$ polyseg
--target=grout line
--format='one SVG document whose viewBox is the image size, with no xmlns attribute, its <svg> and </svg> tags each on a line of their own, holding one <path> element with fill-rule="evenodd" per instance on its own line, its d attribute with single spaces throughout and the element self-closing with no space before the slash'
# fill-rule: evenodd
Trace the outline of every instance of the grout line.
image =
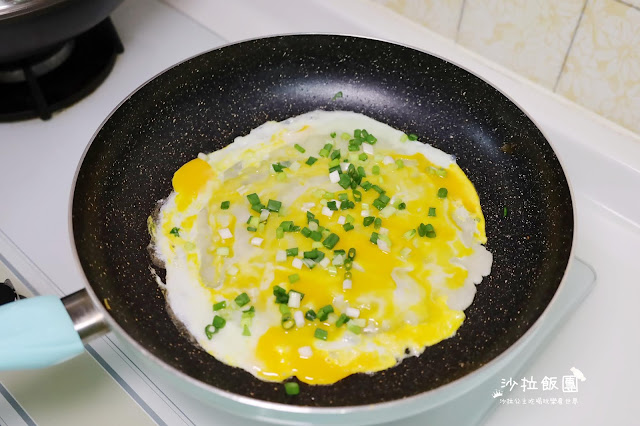
<svg viewBox="0 0 640 426">
<path fill-rule="evenodd" d="M 562 75 L 566 66 L 566 63 L 574 42 L 583 17 L 589 0 L 585 0 L 578 20 L 574 30 L 572 36 L 571 40 L 564 57 L 560 70 L 553 87 L 553 92 L 556 92 L 558 86 Z"/>
<path fill-rule="evenodd" d="M 466 5 L 466 0 L 462 0 L 461 11 L 460 9 L 460 14 L 457 25 L 455 38 L 454 39 L 455 42 L 458 43 L 459 36 L 465 7 Z"/>
<path fill-rule="evenodd" d="M 614 0 L 617 2 L 632 8 L 636 10 L 640 11 L 640 7 L 633 4 L 631 4 L 623 0 Z"/>
</svg>

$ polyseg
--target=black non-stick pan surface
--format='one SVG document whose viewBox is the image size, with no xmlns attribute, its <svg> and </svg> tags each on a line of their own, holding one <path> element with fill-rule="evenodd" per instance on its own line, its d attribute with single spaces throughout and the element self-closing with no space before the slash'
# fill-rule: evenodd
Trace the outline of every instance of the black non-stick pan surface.
<svg viewBox="0 0 640 426">
<path fill-rule="evenodd" d="M 567 182 L 554 152 L 534 123 L 510 100 L 483 80 L 444 60 L 413 49 L 376 40 L 334 35 L 294 35 L 247 41 L 207 52 L 165 71 L 138 90 L 116 110 L 97 133 L 79 169 L 72 206 L 73 233 L 80 262 L 98 300 L 108 299 L 110 316 L 133 339 L 161 361 L 206 384 L 230 392 L 267 401 L 310 406 L 348 406 L 388 401 L 425 392 L 470 374 L 510 348 L 540 316 L 556 292 L 569 261 L 574 226 L 572 203 Z M 222 364 L 181 334 L 167 313 L 165 297 L 149 270 L 147 219 L 159 201 L 171 192 L 172 173 L 199 153 L 218 150 L 268 120 L 281 120 L 316 109 L 355 111 L 384 122 L 456 156 L 458 163 L 476 187 L 486 220 L 487 247 L 495 256 L 491 274 L 480 283 L 474 303 L 465 311 L 467 318 L 455 336 L 425 350 L 421 356 L 406 359 L 396 367 L 372 375 L 356 374 L 327 387 L 302 384 L 299 396 L 287 397 L 281 384 L 260 381 L 247 372 Z M 338 91 L 344 97 L 331 100 Z"/>
</svg>

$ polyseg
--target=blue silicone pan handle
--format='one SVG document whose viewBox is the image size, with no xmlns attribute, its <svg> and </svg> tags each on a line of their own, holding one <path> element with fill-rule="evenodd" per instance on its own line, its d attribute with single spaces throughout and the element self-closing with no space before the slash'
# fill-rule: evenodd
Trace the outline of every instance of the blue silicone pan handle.
<svg viewBox="0 0 640 426">
<path fill-rule="evenodd" d="M 12 370 L 38 368 L 56 364 L 78 355 L 84 351 L 83 343 L 66 308 L 60 299 L 54 296 L 39 296 L 10 303 L 0 307 L 0 370 Z"/>
</svg>

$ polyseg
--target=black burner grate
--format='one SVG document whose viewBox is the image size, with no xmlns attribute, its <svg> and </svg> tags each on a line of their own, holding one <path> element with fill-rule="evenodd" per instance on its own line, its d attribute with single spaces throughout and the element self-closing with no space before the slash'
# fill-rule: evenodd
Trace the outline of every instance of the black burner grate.
<svg viewBox="0 0 640 426">
<path fill-rule="evenodd" d="M 47 121 L 53 112 L 71 105 L 94 91 L 104 80 L 112 69 L 118 54 L 123 52 L 124 48 L 110 19 L 108 18 L 99 24 L 71 41 L 57 47 L 47 59 L 40 56 L 15 64 L 0 64 L 0 122 L 17 121 L 37 117 Z M 47 71 L 47 66 L 54 68 Z"/>
</svg>

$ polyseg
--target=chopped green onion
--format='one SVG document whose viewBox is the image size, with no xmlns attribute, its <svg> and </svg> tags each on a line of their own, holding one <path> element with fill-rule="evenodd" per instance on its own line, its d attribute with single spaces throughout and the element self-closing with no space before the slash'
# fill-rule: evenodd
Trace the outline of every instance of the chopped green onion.
<svg viewBox="0 0 640 426">
<path fill-rule="evenodd" d="M 226 301 L 220 301 L 222 302 L 215 303 L 213 306 L 213 310 L 216 311 L 226 308 Z"/>
<path fill-rule="evenodd" d="M 372 188 L 377 192 L 382 195 L 383 194 L 386 192 L 382 188 L 377 185 L 372 185 Z"/>
<path fill-rule="evenodd" d="M 428 216 L 433 217 L 437 216 L 436 215 L 436 208 L 434 207 L 429 207 L 428 214 Z"/>
<path fill-rule="evenodd" d="M 320 321 L 325 321 L 328 317 L 329 314 L 334 312 L 334 308 L 330 305 L 327 305 L 319 309 L 317 316 Z"/>
<path fill-rule="evenodd" d="M 299 274 L 293 274 L 288 276 L 289 282 L 292 284 L 300 280 L 300 278 Z"/>
<path fill-rule="evenodd" d="M 363 219 L 363 225 L 366 227 L 372 224 L 375 220 L 376 219 L 372 216 L 368 216 Z"/>
<path fill-rule="evenodd" d="M 437 196 L 440 198 L 446 198 L 448 194 L 448 190 L 445 188 L 440 188 L 438 191 Z"/>
<path fill-rule="evenodd" d="M 353 261 L 351 259 L 348 259 L 344 260 L 344 267 L 346 271 L 350 271 L 352 269 Z"/>
<path fill-rule="evenodd" d="M 297 256 L 298 252 L 298 248 L 296 247 L 294 248 L 286 249 L 286 253 L 287 257 L 296 256 Z"/>
<path fill-rule="evenodd" d="M 341 249 L 337 250 L 334 250 L 334 255 L 343 255 L 343 257 L 346 253 L 346 251 Z"/>
<path fill-rule="evenodd" d="M 372 232 L 371 237 L 370 235 L 370 240 L 373 244 L 377 244 L 378 238 L 379 238 L 379 234 L 375 232 Z"/>
<path fill-rule="evenodd" d="M 380 167 L 378 165 L 374 165 L 372 168 L 372 174 L 377 175 L 379 175 L 380 171 Z"/>
<path fill-rule="evenodd" d="M 294 396 L 299 394 L 300 393 L 299 384 L 295 382 L 288 382 L 284 384 L 285 392 L 287 395 Z"/>
<path fill-rule="evenodd" d="M 273 287 L 273 293 L 276 298 L 276 303 L 283 304 L 284 304 L 288 303 L 289 297 L 285 289 L 277 285 Z"/>
<path fill-rule="evenodd" d="M 364 167 L 360 166 L 357 169 L 357 171 L 360 177 L 366 177 L 366 173 Z"/>
<path fill-rule="evenodd" d="M 310 321 L 314 321 L 317 317 L 317 316 L 314 310 L 310 309 L 305 313 L 305 318 Z"/>
<path fill-rule="evenodd" d="M 333 160 L 339 159 L 341 158 L 341 154 L 339 149 L 337 150 L 333 150 L 335 151 L 331 152 L 330 158 Z"/>
<path fill-rule="evenodd" d="M 250 301 L 250 299 L 247 293 L 242 293 L 234 299 L 236 303 L 239 307 L 241 307 L 249 303 Z"/>
<path fill-rule="evenodd" d="M 246 324 L 243 326 L 243 330 L 242 335 L 245 336 L 251 336 L 251 333 L 247 325 Z"/>
<path fill-rule="evenodd" d="M 226 321 L 223 317 L 216 315 L 215 316 L 212 323 L 212 325 L 217 329 L 222 329 L 226 325 Z"/>
<path fill-rule="evenodd" d="M 281 326 L 286 330 L 292 329 L 294 327 L 295 323 L 294 319 L 292 318 L 290 314 L 283 315 L 283 316 L 281 320 Z"/>
<path fill-rule="evenodd" d="M 307 227 L 305 227 L 300 231 L 303 236 L 309 238 L 312 232 L 308 227 Z"/>
<path fill-rule="evenodd" d="M 330 134 L 331 138 L 335 138 L 336 136 L 336 132 L 333 132 Z"/>
<path fill-rule="evenodd" d="M 351 135 L 348 133 L 344 132 L 341 134 L 341 138 L 346 141 L 350 139 L 351 139 Z"/>
<path fill-rule="evenodd" d="M 361 202 L 362 200 L 362 193 L 359 191 L 355 189 L 352 190 L 353 194 L 353 197 L 356 202 Z"/>
<path fill-rule="evenodd" d="M 284 173 L 278 173 L 276 174 L 276 178 L 278 181 L 282 181 L 286 180 L 287 174 L 283 172 Z"/>
<path fill-rule="evenodd" d="M 410 240 L 415 236 L 416 232 L 416 230 L 415 229 L 411 229 L 403 234 L 403 236 L 406 240 Z"/>
<path fill-rule="evenodd" d="M 284 168 L 285 167 L 278 163 L 274 163 L 273 165 L 272 163 L 272 167 L 276 173 L 282 173 Z"/>
<path fill-rule="evenodd" d="M 332 171 L 337 171 L 341 170 L 340 165 L 340 159 L 338 158 L 331 160 L 328 165 L 329 167 L 329 173 L 334 172 Z"/>
<path fill-rule="evenodd" d="M 314 337 L 321 340 L 325 340 L 326 341 L 328 337 L 328 332 L 325 330 L 318 328 L 317 328 L 314 333 Z"/>
<path fill-rule="evenodd" d="M 255 315 L 255 308 L 256 307 L 252 306 L 250 308 L 242 312 L 242 318 L 253 318 Z"/>
<path fill-rule="evenodd" d="M 366 161 L 368 159 L 368 155 L 365 153 L 361 153 L 360 155 L 359 153 L 358 159 L 361 161 Z"/>
<path fill-rule="evenodd" d="M 179 233 L 180 229 L 181 228 L 175 227 L 170 230 L 170 234 L 176 236 L 174 237 L 179 237 Z"/>
<path fill-rule="evenodd" d="M 354 229 L 354 225 L 353 225 L 350 223 L 345 223 L 343 226 L 344 230 L 347 232 Z"/>
<path fill-rule="evenodd" d="M 221 204 L 221 208 L 222 210 L 226 210 L 229 209 L 230 205 L 230 201 L 223 201 Z"/>
<path fill-rule="evenodd" d="M 329 153 L 330 151 L 323 148 L 323 149 L 320 150 L 319 153 L 320 156 L 325 158 L 329 156 Z"/>
<path fill-rule="evenodd" d="M 338 194 L 338 199 L 341 201 L 347 201 L 348 199 L 348 194 L 346 193 L 342 193 Z"/>
<path fill-rule="evenodd" d="M 282 204 L 280 201 L 270 199 L 268 202 L 267 207 L 268 210 L 272 212 L 279 212 L 280 209 Z"/>
<path fill-rule="evenodd" d="M 424 224 L 423 223 L 419 223 L 421 224 L 418 227 L 418 233 L 420 237 L 424 237 L 426 234 L 426 228 Z"/>
<path fill-rule="evenodd" d="M 406 203 L 402 202 L 399 204 L 398 204 L 397 208 L 398 210 L 402 210 L 406 209 Z"/>
<path fill-rule="evenodd" d="M 419 138 L 418 137 L 416 134 L 409 134 L 408 137 L 409 140 L 411 141 L 415 141 Z"/>
<path fill-rule="evenodd" d="M 248 226 L 250 227 L 247 227 L 247 231 L 252 232 L 256 232 L 257 230 L 257 228 L 252 226 Z"/>
<path fill-rule="evenodd" d="M 381 228 L 382 222 L 381 218 L 376 218 L 374 222 L 374 228 L 377 230 Z"/>
<path fill-rule="evenodd" d="M 404 168 L 404 163 L 402 159 L 397 159 L 395 162 L 397 166 L 398 169 L 400 169 Z"/>
<path fill-rule="evenodd" d="M 343 97 L 343 93 L 341 91 L 337 92 L 332 98 L 332 101 L 334 101 L 339 98 L 342 98 Z"/>
<path fill-rule="evenodd" d="M 354 334 L 358 335 L 359 334 L 362 332 L 362 327 L 359 326 L 354 324 L 348 324 L 347 327 L 348 330 Z"/>
<path fill-rule="evenodd" d="M 350 318 L 344 313 L 342 313 L 339 318 L 336 322 L 336 327 L 340 327 L 349 321 Z"/>
<path fill-rule="evenodd" d="M 303 257 L 306 259 L 316 259 L 318 256 L 318 252 L 320 252 L 316 249 L 312 250 L 303 252 Z"/>
<path fill-rule="evenodd" d="M 213 324 L 209 324 L 205 327 L 205 332 L 206 336 L 210 341 L 212 337 L 217 331 L 217 330 Z"/>
<path fill-rule="evenodd" d="M 327 203 L 327 207 L 331 210 L 333 211 L 337 211 L 338 209 L 338 208 L 335 201 L 331 201 Z"/>
<path fill-rule="evenodd" d="M 351 279 L 352 277 L 352 273 L 350 272 L 345 272 L 344 277 L 345 281 L 347 279 Z"/>
<path fill-rule="evenodd" d="M 282 223 L 281 221 L 280 227 L 283 231 L 288 232 L 289 232 L 292 230 L 293 226 L 293 221 L 283 221 Z"/>
<path fill-rule="evenodd" d="M 259 203 L 255 204 L 252 204 L 251 206 L 252 210 L 256 211 L 260 213 L 261 213 L 261 211 L 265 209 L 265 206 L 263 204 Z"/>
<path fill-rule="evenodd" d="M 406 142 L 408 140 L 408 136 L 405 134 L 403 134 L 400 139 L 400 142 Z"/>
<path fill-rule="evenodd" d="M 281 314 L 282 315 L 286 315 L 291 313 L 289 306 L 286 304 L 280 304 L 279 306 L 279 310 Z"/>
<path fill-rule="evenodd" d="M 355 222 L 355 218 L 349 214 L 347 214 L 346 217 L 346 222 L 349 223 L 353 223 Z"/>
<path fill-rule="evenodd" d="M 305 153 L 306 151 L 303 147 L 298 144 L 296 144 L 295 143 L 294 148 L 301 153 Z"/>
<path fill-rule="evenodd" d="M 349 249 L 348 254 L 348 259 L 353 261 L 355 259 L 356 253 L 356 249 L 352 247 L 352 248 Z"/>
<path fill-rule="evenodd" d="M 280 227 L 279 226 L 276 230 L 276 238 L 278 239 L 282 239 L 284 236 L 284 230 Z"/>
<path fill-rule="evenodd" d="M 318 159 L 312 156 L 310 156 L 305 163 L 306 164 L 310 166 L 314 164 Z"/>
<path fill-rule="evenodd" d="M 338 183 L 342 188 L 346 189 L 350 187 L 351 185 L 351 179 L 349 175 L 344 173 L 340 175 L 340 179 Z"/>
<path fill-rule="evenodd" d="M 332 249 L 336 245 L 339 240 L 339 236 L 333 233 L 332 233 L 323 241 L 323 245 L 328 249 Z"/>
<path fill-rule="evenodd" d="M 246 196 L 246 197 L 252 206 L 258 204 L 260 204 L 260 200 L 258 195 L 255 193 L 253 193 Z"/>
<path fill-rule="evenodd" d="M 315 241 L 320 241 L 322 238 L 322 232 L 320 231 L 312 231 L 310 235 L 310 238 Z"/>
<path fill-rule="evenodd" d="M 364 181 L 366 182 L 363 182 L 359 185 L 366 191 L 367 191 L 372 188 L 372 184 L 370 182 Z"/>
<path fill-rule="evenodd" d="M 508 211 L 507 212 L 507 207 L 505 206 L 503 210 L 503 217 L 507 217 Z"/>
</svg>

